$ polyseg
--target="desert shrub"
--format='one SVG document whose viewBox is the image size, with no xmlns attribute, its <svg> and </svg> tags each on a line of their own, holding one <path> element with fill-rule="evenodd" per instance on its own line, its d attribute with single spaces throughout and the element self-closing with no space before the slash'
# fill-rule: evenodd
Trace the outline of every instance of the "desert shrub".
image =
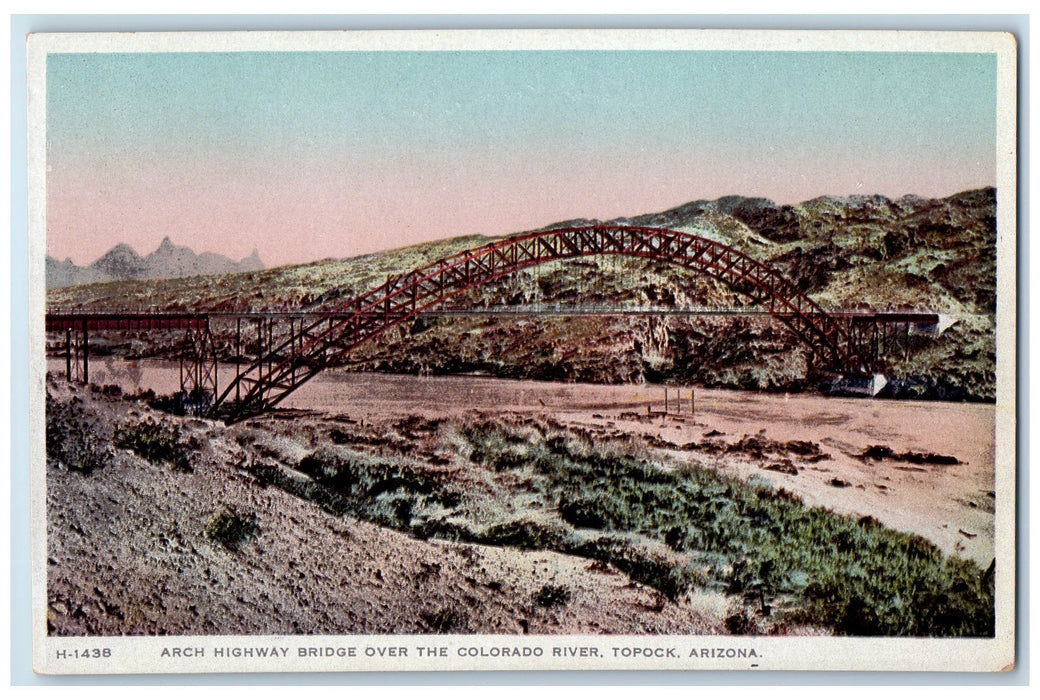
<svg viewBox="0 0 1040 700">
<path fill-rule="evenodd" d="M 601 514 L 599 505 L 590 499 L 570 494 L 559 497 L 559 509 L 562 520 L 578 528 L 603 529 L 607 527 L 607 521 Z"/>
<path fill-rule="evenodd" d="M 757 633 L 758 630 L 753 617 L 746 609 L 742 608 L 729 614 L 725 619 L 725 624 L 728 632 L 735 635 L 748 635 Z"/>
<path fill-rule="evenodd" d="M 322 449 L 304 457 L 297 466 L 298 470 L 312 477 L 325 501 L 335 501 L 335 507 L 342 513 L 350 512 L 356 516 L 389 527 L 409 530 L 423 522 L 422 513 L 429 508 L 449 508 L 459 504 L 460 496 L 434 476 L 424 472 L 422 466 L 404 461 L 382 459 L 346 448 Z"/>
<path fill-rule="evenodd" d="M 176 471 L 187 472 L 194 471 L 191 463 L 189 447 L 181 441 L 180 428 L 165 421 L 155 421 L 150 417 L 140 423 L 125 426 L 118 429 L 115 435 L 115 443 L 118 447 L 130 449 L 139 456 L 155 464 L 170 464 Z"/>
<path fill-rule="evenodd" d="M 409 530 L 412 534 L 421 539 L 435 538 L 457 542 L 480 542 L 480 536 L 474 533 L 472 528 L 465 524 L 441 518 L 430 518 L 428 519 L 413 519 Z"/>
<path fill-rule="evenodd" d="M 452 607 L 445 606 L 437 609 L 424 611 L 420 613 L 420 617 L 430 632 L 440 634 L 452 632 L 463 628 L 465 624 L 464 618 Z"/>
<path fill-rule="evenodd" d="M 535 594 L 534 601 L 537 606 L 547 608 L 564 607 L 571 601 L 572 595 L 571 591 L 565 586 L 547 583 Z"/>
<path fill-rule="evenodd" d="M 488 460 L 488 466 L 495 471 L 499 472 L 523 469 L 531 463 L 531 458 L 526 449 L 521 446 L 519 447 L 512 447 L 495 454 Z"/>
<path fill-rule="evenodd" d="M 497 472 L 521 469 L 532 463 L 533 456 L 530 451 L 531 446 L 524 437 L 503 429 L 501 425 L 488 421 L 462 428 L 461 433 L 470 446 L 469 458 L 473 463 L 483 465 Z"/>
<path fill-rule="evenodd" d="M 99 433 L 93 421 L 81 406 L 73 402 L 64 403 L 53 399 L 48 395 L 46 399 L 46 453 L 48 460 L 52 460 L 68 470 L 86 475 L 110 465 L 113 457 L 112 450 L 105 442 L 103 435 Z"/>
<path fill-rule="evenodd" d="M 671 600 L 679 600 L 693 584 L 704 583 L 689 567 L 669 561 L 661 556 L 650 553 L 623 538 L 608 536 L 575 544 L 568 550 L 573 554 L 610 563 L 636 581 L 659 591 Z"/>
<path fill-rule="evenodd" d="M 263 488 L 273 485 L 278 486 L 282 486 L 283 482 L 287 481 L 277 464 L 262 460 L 258 460 L 255 456 L 250 456 L 247 462 L 242 465 L 242 468 L 256 479 L 258 484 Z"/>
<path fill-rule="evenodd" d="M 371 502 L 366 510 L 370 520 L 383 526 L 404 529 L 410 526 L 413 516 L 413 511 L 416 505 L 416 501 L 413 494 L 396 492 L 394 493 L 381 493 Z"/>
<path fill-rule="evenodd" d="M 240 467 L 254 477 L 262 488 L 273 486 L 317 505 L 330 514 L 338 516 L 348 513 L 350 509 L 343 498 L 334 490 L 314 481 L 293 476 L 275 462 L 257 458 L 251 455 L 245 458 Z M 249 444 L 249 440 L 240 435 L 237 439 L 240 443 Z"/>
<path fill-rule="evenodd" d="M 525 449 L 546 502 L 555 503 L 561 520 L 577 528 L 617 534 L 583 538 L 571 535 L 555 542 L 514 524 L 493 539 L 497 543 L 518 546 L 552 548 L 611 563 L 640 583 L 656 588 L 674 601 L 694 585 L 705 585 L 752 601 L 781 600 L 783 613 L 793 622 L 830 627 L 841 635 L 992 636 L 994 628 L 993 597 L 975 564 L 943 555 L 936 547 L 919 536 L 891 531 L 873 520 L 843 516 L 821 508 L 810 508 L 787 492 L 759 484 L 738 482 L 694 466 L 670 470 L 643 455 L 596 447 L 586 436 L 555 432 L 538 444 L 516 435 L 493 438 L 486 427 L 480 432 L 481 458 L 486 465 L 496 464 L 495 449 L 514 451 L 517 439 L 530 441 Z M 632 536 L 656 539 L 688 558 L 688 564 L 674 562 L 632 544 Z"/>
<path fill-rule="evenodd" d="M 201 416 L 207 414 L 212 406 L 214 397 L 212 393 L 204 389 L 195 389 L 189 392 L 179 391 L 169 395 L 154 396 L 148 400 L 149 406 L 154 409 L 178 416 L 193 415 Z"/>
<path fill-rule="evenodd" d="M 399 490 L 420 494 L 430 494 L 443 490 L 439 481 L 409 463 L 382 459 L 348 449 L 322 449 L 303 458 L 298 465 L 299 470 L 324 483 L 360 498 L 374 498 L 383 493 Z"/>
<path fill-rule="evenodd" d="M 728 575 L 725 576 L 726 590 L 728 594 L 737 594 L 746 593 L 753 596 L 756 592 L 760 593 L 767 589 L 771 589 L 771 574 L 775 567 L 775 561 L 768 558 L 755 560 L 744 558 L 739 558 L 732 562 Z"/>
<path fill-rule="evenodd" d="M 257 537 L 260 531 L 258 517 L 251 513 L 246 514 L 238 513 L 235 509 L 228 507 L 210 519 L 205 528 L 206 535 L 212 540 L 229 550 L 236 551 L 242 544 Z"/>
<path fill-rule="evenodd" d="M 562 546 L 567 534 L 563 528 L 555 525 L 538 522 L 528 519 L 520 519 L 496 524 L 488 528 L 480 539 L 482 543 L 501 546 L 509 546 L 524 550 L 557 550 Z"/>
<path fill-rule="evenodd" d="M 354 441 L 354 434 L 335 428 L 331 428 L 329 436 L 331 441 L 337 445 L 344 445 L 349 444 Z"/>
<path fill-rule="evenodd" d="M 497 421 L 457 428 L 460 452 L 515 492 L 516 470 L 523 470 L 525 507 L 542 508 L 541 514 L 484 526 L 471 514 L 481 509 L 455 508 L 467 498 L 440 473 L 427 471 L 421 463 L 370 455 L 344 446 L 320 450 L 302 459 L 297 467 L 314 481 L 278 483 L 338 514 L 347 513 L 417 535 L 532 550 L 553 550 L 608 563 L 675 602 L 693 587 L 705 587 L 743 598 L 741 612 L 726 621 L 732 631 L 756 631 L 755 610 L 772 616 L 771 624 L 826 627 L 842 635 L 981 637 L 994 635 L 994 594 L 976 565 L 947 556 L 921 537 L 892 531 L 870 518 L 853 518 L 805 505 L 796 495 L 757 482 L 743 483 L 690 463 L 674 469 L 631 445 L 597 445 L 588 434 L 568 432 L 560 426 L 513 429 Z M 441 627 L 436 610 L 425 624 L 433 629 Z"/>
</svg>

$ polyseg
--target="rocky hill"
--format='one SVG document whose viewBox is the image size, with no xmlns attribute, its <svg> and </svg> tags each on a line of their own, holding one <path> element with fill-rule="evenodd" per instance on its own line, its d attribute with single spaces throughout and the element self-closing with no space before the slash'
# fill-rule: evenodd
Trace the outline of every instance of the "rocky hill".
<svg viewBox="0 0 1040 700">
<path fill-rule="evenodd" d="M 927 309 L 957 318 L 957 323 L 937 339 L 915 338 L 912 351 L 892 360 L 890 392 L 899 397 L 994 400 L 995 387 L 996 191 L 989 187 L 936 200 L 909 196 L 894 200 L 879 196 L 822 197 L 795 205 L 778 205 L 768 200 L 737 197 L 691 202 L 667 211 L 621 219 L 615 222 L 673 228 L 719 240 L 773 266 L 798 284 L 825 309 Z M 499 376 L 606 382 L 668 382 L 789 391 L 819 387 L 807 350 L 781 325 L 768 319 L 667 316 L 562 317 L 545 314 L 533 318 L 459 317 L 425 319 L 357 353 L 356 367 L 386 371 L 431 373 L 478 372 Z M 322 309 L 425 263 L 490 240 L 479 236 L 469 236 L 349 259 L 195 279 L 102 283 L 51 291 L 47 302 L 52 309 L 131 308 L 231 311 Z M 716 282 L 662 264 L 641 260 L 585 259 L 545 269 L 520 272 L 496 286 L 472 292 L 461 304 L 571 305 L 588 301 L 633 307 L 733 306 L 747 303 Z M 145 354 L 156 352 L 154 345 L 136 341 L 114 349 Z M 221 338 L 223 352 L 230 352 L 230 340 Z"/>
<path fill-rule="evenodd" d="M 155 251 L 143 257 L 127 244 L 119 243 L 97 260 L 85 267 L 76 266 L 70 259 L 60 261 L 48 256 L 46 260 L 46 283 L 48 289 L 60 288 L 113 280 L 148 280 L 178 278 L 206 275 L 217 275 L 256 271 L 265 268 L 256 250 L 249 256 L 237 262 L 221 255 L 205 252 L 197 255 L 189 246 L 175 246 L 167 236 Z"/>
</svg>

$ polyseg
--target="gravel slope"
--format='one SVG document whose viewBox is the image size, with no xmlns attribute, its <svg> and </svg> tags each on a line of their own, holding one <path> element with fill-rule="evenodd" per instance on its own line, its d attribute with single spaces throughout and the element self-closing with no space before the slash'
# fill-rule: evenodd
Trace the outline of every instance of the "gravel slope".
<svg viewBox="0 0 1040 700">
<path fill-rule="evenodd" d="M 72 471 L 50 459 L 47 470 L 48 542 L 48 633 L 70 635 L 311 634 L 460 632 L 475 633 L 723 633 L 727 599 L 708 595 L 677 606 L 609 566 L 559 554 L 421 540 L 354 519 L 329 515 L 317 506 L 274 487 L 264 487 L 235 466 L 233 435 L 206 421 L 164 418 L 181 422 L 184 435 L 202 442 L 202 457 L 188 474 L 146 461 L 129 450 L 117 450 L 110 464 L 89 474 Z M 227 507 L 257 515 L 260 535 L 233 552 L 206 536 L 207 522 Z M 132 403 L 101 397 L 79 389 L 85 410 L 109 425 L 141 420 L 153 412 Z M 566 587 L 572 595 L 566 605 L 545 608 L 534 601 L 545 584 Z M 67 387 L 49 387 L 59 399 L 69 399 Z"/>
</svg>

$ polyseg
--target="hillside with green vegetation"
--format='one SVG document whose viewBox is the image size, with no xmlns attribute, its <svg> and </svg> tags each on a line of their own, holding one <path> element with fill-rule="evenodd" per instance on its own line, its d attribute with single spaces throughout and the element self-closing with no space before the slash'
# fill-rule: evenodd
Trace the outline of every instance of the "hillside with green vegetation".
<svg viewBox="0 0 1040 700">
<path fill-rule="evenodd" d="M 763 478 L 737 479 L 708 454 L 712 439 L 680 447 L 634 434 L 610 438 L 601 429 L 513 413 L 430 418 L 417 414 L 351 419 L 344 415 L 247 422 L 214 430 L 213 423 L 159 414 L 132 400 L 49 383 L 47 459 L 51 530 L 66 536 L 49 539 L 54 566 L 48 620 L 55 634 L 229 633 L 299 633 L 508 632 L 517 618 L 534 633 L 582 631 L 581 621 L 603 623 L 603 631 L 758 635 L 809 634 L 910 637 L 993 637 L 995 624 L 993 568 L 944 552 L 920 535 L 888 528 L 869 514 L 842 513 L 812 504 Z M 803 467 L 832 459 L 813 442 L 775 443 Z M 230 596 L 210 579 L 224 570 L 248 596 Z M 490 552 L 500 552 L 515 564 L 495 574 Z M 730 448 L 765 446 L 766 438 L 745 436 Z M 372 608 L 370 599 L 406 601 Z"/>
</svg>

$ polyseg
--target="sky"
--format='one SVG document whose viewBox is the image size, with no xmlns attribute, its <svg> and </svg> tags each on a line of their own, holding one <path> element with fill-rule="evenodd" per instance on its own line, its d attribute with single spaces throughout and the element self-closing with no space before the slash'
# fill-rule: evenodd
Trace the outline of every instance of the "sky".
<svg viewBox="0 0 1040 700">
<path fill-rule="evenodd" d="M 120 241 L 147 255 L 168 235 L 174 243 L 241 259 L 256 249 L 268 266 L 347 257 L 430 240 L 477 233 L 502 235 L 575 218 L 607 219 L 661 211 L 689 201 L 737 194 L 793 203 L 824 195 L 877 194 L 941 197 L 996 182 L 996 59 L 995 54 L 609 51 L 360 52 L 49 54 L 47 66 L 47 253 L 87 265 Z"/>
</svg>

